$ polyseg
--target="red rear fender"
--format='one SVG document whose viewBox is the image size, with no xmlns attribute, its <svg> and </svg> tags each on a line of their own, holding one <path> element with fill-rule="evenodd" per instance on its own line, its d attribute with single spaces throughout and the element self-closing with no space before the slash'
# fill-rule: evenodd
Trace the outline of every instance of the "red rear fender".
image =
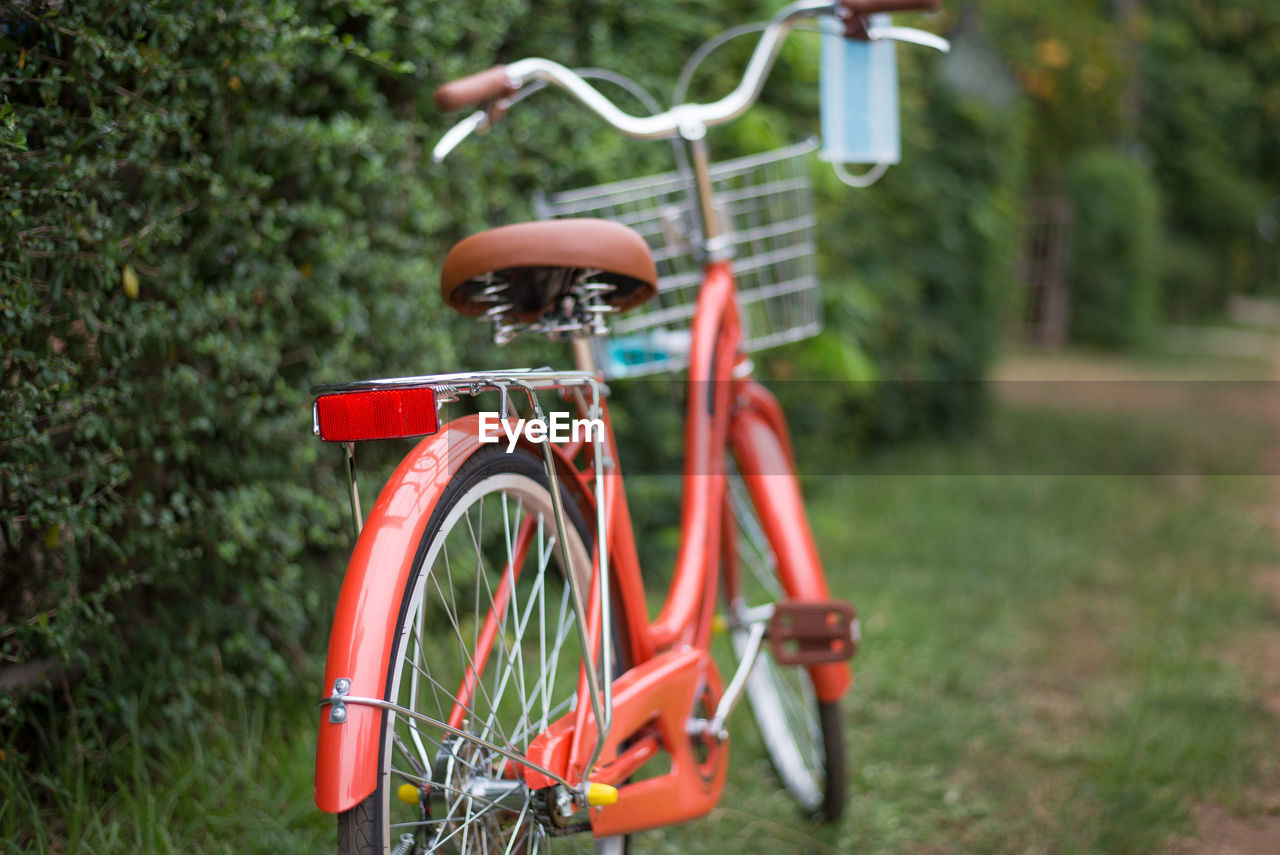
<svg viewBox="0 0 1280 855">
<path fill-rule="evenodd" d="M 329 642 L 324 681 L 324 695 L 330 695 L 338 678 L 351 680 L 348 695 L 381 698 L 384 694 L 403 596 L 426 525 L 452 475 L 483 446 L 478 442 L 478 417 L 473 415 L 452 421 L 435 434 L 422 440 L 403 460 L 382 489 L 356 543 L 340 593 Z M 373 792 L 377 782 L 381 728 L 381 710 L 368 706 L 347 703 L 344 723 L 330 723 L 328 706 L 321 709 L 314 792 L 316 806 L 327 812 L 347 811 Z M 593 498 L 569 463 L 553 445 L 560 479 L 590 519 L 594 519 Z"/>
</svg>

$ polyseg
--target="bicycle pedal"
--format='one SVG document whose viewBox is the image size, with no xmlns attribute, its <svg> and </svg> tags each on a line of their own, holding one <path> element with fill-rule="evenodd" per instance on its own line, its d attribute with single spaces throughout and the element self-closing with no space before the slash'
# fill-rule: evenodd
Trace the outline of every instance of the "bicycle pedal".
<svg viewBox="0 0 1280 855">
<path fill-rule="evenodd" d="M 767 635 L 774 660 L 781 665 L 811 666 L 839 662 L 851 658 L 857 651 L 855 611 L 850 603 L 835 600 L 819 601 L 782 600 L 776 603 L 769 623 Z"/>
</svg>

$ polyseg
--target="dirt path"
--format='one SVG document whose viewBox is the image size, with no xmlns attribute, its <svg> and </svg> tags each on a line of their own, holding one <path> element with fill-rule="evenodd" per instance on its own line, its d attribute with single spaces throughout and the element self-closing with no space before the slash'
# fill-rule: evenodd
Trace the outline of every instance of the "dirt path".
<svg viewBox="0 0 1280 855">
<path fill-rule="evenodd" d="M 1276 721 L 1275 734 L 1269 756 L 1259 758 L 1259 779 L 1246 791 L 1242 803 L 1227 805 L 1205 802 L 1194 805 L 1190 811 L 1195 824 L 1195 836 L 1174 840 L 1170 847 L 1170 855 L 1275 855 L 1280 852 L 1280 628 L 1272 626 L 1254 634 L 1228 653 L 1229 660 L 1245 674 L 1257 691 L 1266 710 Z M 1280 565 L 1259 572 L 1256 582 L 1259 595 L 1268 598 L 1276 610 L 1280 612 Z M 1276 535 L 1280 539 L 1280 478 L 1273 478 L 1275 503 L 1271 509 L 1271 522 Z"/>
<path fill-rule="evenodd" d="M 1235 652 L 1238 666 L 1257 686 L 1265 708 L 1276 720 L 1276 738 L 1269 758 L 1260 758 L 1262 777 L 1248 793 L 1246 804 L 1230 807 L 1208 803 L 1197 804 L 1192 810 L 1197 832 L 1194 839 L 1186 842 L 1183 851 L 1189 855 L 1275 855 L 1280 852 L 1280 703 L 1280 628 L 1271 626 L 1245 642 L 1244 648 Z M 1256 582 L 1259 595 L 1268 599 L 1276 610 L 1280 611 L 1280 565 L 1259 572 Z M 1280 478 L 1272 477 L 1272 507 L 1267 510 L 1268 520 L 1276 537 L 1280 540 Z M 1272 461 L 1280 460 L 1280 407 L 1269 407 L 1264 415 L 1277 429 L 1277 440 L 1269 455 Z M 1280 345 L 1273 358 L 1272 380 L 1280 383 Z"/>
<path fill-rule="evenodd" d="M 1128 361 L 1068 354 L 1028 354 L 1005 361 L 995 373 L 1000 397 L 1012 402 L 1062 406 L 1105 411 L 1150 411 L 1170 417 L 1208 405 L 1274 428 L 1275 441 L 1266 458 L 1265 469 L 1272 482 L 1270 504 L 1257 510 L 1280 540 L 1280 420 L 1280 332 L 1274 334 L 1270 370 L 1245 363 L 1206 370 L 1189 362 L 1186 366 L 1135 366 Z M 1170 840 L 1166 855 L 1280 855 L 1280 626 L 1272 625 L 1238 640 L 1222 657 L 1240 672 L 1276 723 L 1270 756 L 1258 757 L 1259 777 L 1238 802 L 1227 805 L 1206 801 L 1190 806 L 1195 833 Z M 1267 598 L 1280 613 L 1280 565 L 1259 571 L 1255 582 L 1259 597 Z"/>
</svg>

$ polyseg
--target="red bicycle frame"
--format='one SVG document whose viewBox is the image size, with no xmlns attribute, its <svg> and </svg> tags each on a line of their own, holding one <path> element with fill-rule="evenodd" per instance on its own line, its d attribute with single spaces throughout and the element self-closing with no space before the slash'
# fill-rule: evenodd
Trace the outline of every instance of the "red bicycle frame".
<svg viewBox="0 0 1280 855">
<path fill-rule="evenodd" d="M 714 709 L 724 688 L 709 649 L 719 579 L 723 574 L 729 597 L 736 593 L 732 516 L 727 510 L 726 454 L 732 452 L 777 560 L 780 582 L 789 599 L 826 601 L 830 594 L 803 508 L 784 417 L 774 397 L 746 374 L 733 276 L 727 261 L 708 264 L 693 324 L 689 369 L 680 547 L 665 605 L 650 621 L 621 474 L 615 469 L 604 477 L 608 562 L 615 618 L 631 667 L 612 684 L 612 716 L 604 744 L 597 747 L 597 726 L 584 679 L 580 679 L 578 705 L 532 741 L 522 773 L 531 789 L 555 782 L 533 765 L 573 782 L 590 772 L 592 781 L 618 787 L 617 804 L 595 808 L 590 815 L 594 833 L 604 836 L 661 826 L 703 815 L 716 805 L 724 784 L 728 743 L 707 735 L 698 747 L 686 732 L 686 723 L 697 708 Z M 351 696 L 383 697 L 394 643 L 393 629 L 425 525 L 455 470 L 481 447 L 476 416 L 451 421 L 416 446 L 386 483 L 359 535 L 339 600 L 326 665 L 326 686 L 347 678 Z M 321 717 L 314 797 L 319 808 L 333 812 L 349 809 L 374 790 L 379 757 L 382 710 L 351 703 L 340 723 Z M 573 458 L 583 447 L 552 447 L 554 466 L 568 496 L 594 517 L 593 462 L 575 466 Z M 848 664 L 841 662 L 809 668 L 817 699 L 830 702 L 844 694 L 852 681 Z M 670 772 L 652 779 L 625 782 L 659 751 L 670 756 Z M 602 620 L 595 576 L 588 608 L 590 649 L 599 649 Z M 619 460 L 612 425 L 604 407 L 607 454 Z M 482 638 L 476 661 L 481 664 L 487 652 Z"/>
<path fill-rule="evenodd" d="M 590 805 L 589 818 L 595 835 L 609 836 L 665 825 L 707 814 L 718 802 L 727 772 L 728 738 L 719 728 L 736 694 L 721 702 L 725 689 L 709 650 L 720 578 L 732 603 L 739 598 L 735 519 L 729 504 L 728 456 L 732 454 L 776 564 L 780 584 L 787 600 L 829 603 L 830 593 L 803 506 L 785 419 L 775 399 L 751 378 L 727 248 L 713 196 L 705 132 L 744 113 L 754 102 L 786 34 L 795 22 L 833 12 L 828 0 L 796 0 L 774 16 L 759 40 L 740 85 L 728 95 L 711 104 L 686 104 L 643 118 L 623 113 L 576 73 L 548 60 L 530 58 L 446 84 L 436 95 L 442 108 L 480 107 L 441 138 L 432 155 L 437 161 L 519 98 L 520 87 L 533 82 L 557 83 L 627 137 L 658 140 L 678 137 L 686 144 L 697 198 L 702 257 L 708 258 L 691 325 L 680 544 L 666 603 L 650 620 L 621 473 L 611 462 L 620 460 L 607 409 L 601 404 L 606 436 L 602 448 L 585 444 L 561 447 L 518 440 L 546 460 L 553 502 L 559 501 L 555 481 L 586 518 L 598 521 L 588 602 L 575 610 L 584 651 L 610 651 L 604 641 L 616 628 L 629 667 L 601 692 L 594 691 L 596 662 L 580 666 L 576 706 L 536 735 L 512 768 L 530 790 L 563 784 Z M 429 519 L 456 470 L 481 448 L 476 417 L 457 419 L 417 445 L 386 484 L 361 532 L 339 600 L 326 669 L 331 714 L 321 720 L 315 802 L 326 811 L 347 811 L 374 791 L 388 741 L 383 734 L 385 696 L 405 590 Z M 851 636 L 841 657 L 790 658 L 806 664 L 818 701 L 836 701 L 851 685 Z M 478 673 L 489 653 L 507 594 L 500 584 L 469 667 Z M 586 337 L 574 339 L 578 375 L 598 377 Z M 592 804 L 581 785 L 588 780 L 617 788 L 616 803 Z M 752 628 L 755 649 L 744 657 L 732 684 L 740 691 L 766 627 L 759 621 Z M 851 10 L 859 14 L 917 6 L 929 0 L 882 0 Z M 667 773 L 633 782 L 636 772 L 659 753 L 671 761 Z M 442 729 L 460 736 L 461 709 L 453 709 Z M 457 696 L 468 698 L 475 675 L 464 677 Z M 601 581 L 607 581 L 611 596 L 605 601 Z M 495 98 L 503 109 L 488 109 Z"/>
</svg>

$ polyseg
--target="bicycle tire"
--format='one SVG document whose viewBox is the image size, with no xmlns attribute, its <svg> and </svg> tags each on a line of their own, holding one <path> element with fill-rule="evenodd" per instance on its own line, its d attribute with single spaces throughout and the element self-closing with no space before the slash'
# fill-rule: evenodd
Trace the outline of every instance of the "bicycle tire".
<svg viewBox="0 0 1280 855">
<path fill-rule="evenodd" d="M 783 786 L 806 814 L 822 822 L 837 822 L 843 814 L 847 796 L 844 739 L 838 701 L 818 702 L 806 669 L 795 666 L 779 666 L 773 659 L 767 644 L 762 647 L 745 689 L 769 759 Z M 730 503 L 736 524 L 739 582 L 743 603 L 730 606 L 752 608 L 774 602 L 785 597 L 776 574 L 777 561 L 740 476 L 734 471 L 730 476 Z M 747 642 L 747 629 L 737 623 L 730 634 L 737 656 L 741 657 Z"/>
<path fill-rule="evenodd" d="M 426 525 L 399 615 L 385 698 L 445 721 L 456 701 L 465 713 L 460 726 L 477 740 L 461 739 L 394 711 L 383 711 L 377 788 L 365 800 L 338 815 L 339 851 L 348 855 L 389 855 L 412 834 L 411 852 L 469 853 L 580 848 L 616 854 L 626 852 L 626 838 L 593 839 L 584 829 L 585 813 L 563 827 L 551 822 L 546 792 L 521 791 L 514 774 L 515 763 L 483 743 L 519 751 L 552 720 L 566 711 L 576 690 L 580 655 L 559 550 L 546 475 L 541 459 L 523 450 L 509 454 L 496 448 L 476 452 L 451 478 Z M 592 536 L 575 503 L 564 501 L 571 563 L 589 573 Z M 520 519 L 528 520 L 530 544 L 506 607 L 495 606 L 506 565 L 519 551 Z M 490 614 L 498 628 L 488 657 L 477 669 L 470 665 Z M 406 803 L 398 795 L 404 783 L 416 790 L 417 804 Z M 467 698 L 463 682 L 469 670 L 479 674 Z M 499 524 L 502 537 L 495 542 L 486 536 Z"/>
</svg>

